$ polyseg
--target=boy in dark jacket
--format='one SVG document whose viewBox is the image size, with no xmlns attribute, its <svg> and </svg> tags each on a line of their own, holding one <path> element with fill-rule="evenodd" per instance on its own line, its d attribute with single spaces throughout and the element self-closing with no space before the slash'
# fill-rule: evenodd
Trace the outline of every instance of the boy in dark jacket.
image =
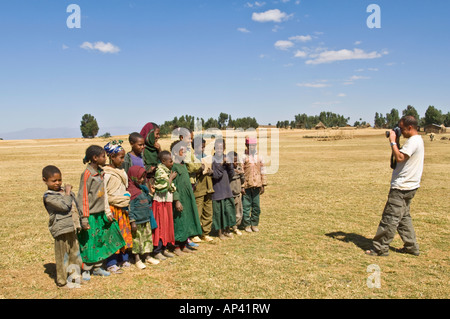
<svg viewBox="0 0 450 319">
<path fill-rule="evenodd" d="M 75 196 L 71 190 L 72 186 L 67 184 L 62 188 L 62 179 L 60 170 L 56 166 L 49 165 L 44 168 L 42 172 L 43 181 L 47 185 L 48 189 L 44 194 L 43 199 L 44 205 L 49 215 L 49 229 L 51 234 L 55 240 L 55 254 L 56 270 L 57 274 L 56 279 L 56 283 L 59 287 L 66 288 L 79 288 L 82 263 L 79 250 L 79 245 L 76 233 L 81 229 Z M 75 279 L 75 284 L 70 280 Z M 66 275 L 71 272 L 69 277 Z"/>
</svg>

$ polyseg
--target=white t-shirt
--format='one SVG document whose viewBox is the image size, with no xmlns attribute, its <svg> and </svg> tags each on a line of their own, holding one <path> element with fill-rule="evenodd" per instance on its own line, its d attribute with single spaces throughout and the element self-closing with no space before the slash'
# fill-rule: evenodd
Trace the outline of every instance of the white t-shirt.
<svg viewBox="0 0 450 319">
<path fill-rule="evenodd" d="M 393 170 L 391 181 L 391 188 L 403 190 L 412 190 L 420 187 L 420 182 L 423 170 L 424 156 L 424 145 L 422 137 L 419 135 L 414 135 L 408 139 L 400 150 L 400 152 L 409 156 L 407 161 L 401 163 L 397 163 L 395 170 Z"/>
</svg>

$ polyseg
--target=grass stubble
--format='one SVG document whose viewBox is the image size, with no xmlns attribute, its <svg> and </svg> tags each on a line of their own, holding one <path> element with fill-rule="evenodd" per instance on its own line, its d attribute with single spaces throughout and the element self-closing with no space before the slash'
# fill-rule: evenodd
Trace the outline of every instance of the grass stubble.
<svg viewBox="0 0 450 319">
<path fill-rule="evenodd" d="M 217 239 L 211 243 L 201 243 L 197 254 L 173 258 L 141 271 L 133 267 L 122 274 L 106 278 L 94 277 L 80 289 L 64 290 L 56 288 L 53 240 L 48 230 L 48 216 L 42 204 L 42 194 L 46 190 L 41 178 L 41 169 L 49 163 L 58 166 L 63 171 L 63 182 L 72 184 L 77 193 L 81 174 L 84 169 L 82 161 L 85 149 L 92 144 L 105 145 L 108 139 L 65 139 L 0 141 L 1 171 L 0 222 L 0 298 L 11 299 L 91 298 L 200 299 L 301 299 L 436 298 L 449 298 L 449 196 L 450 141 L 437 139 L 432 142 L 425 135 L 425 165 L 421 187 L 411 205 L 411 212 L 421 251 L 420 257 L 399 254 L 392 250 L 388 257 L 371 257 L 364 254 L 375 234 L 388 193 L 391 170 L 389 166 L 390 149 L 382 130 L 365 129 L 352 132 L 344 138 L 301 138 L 312 131 L 280 130 L 279 168 L 277 173 L 268 176 L 269 185 L 261 199 L 262 213 L 259 233 L 252 233 L 221 242 Z M 368 265 L 376 264 L 381 271 L 381 288 L 368 288 Z M 402 243 L 397 234 L 390 247 L 401 248 Z M 166 150 L 170 144 L 170 139 L 162 139 L 162 145 Z M 129 151 L 127 136 L 121 136 L 125 147 Z"/>
</svg>

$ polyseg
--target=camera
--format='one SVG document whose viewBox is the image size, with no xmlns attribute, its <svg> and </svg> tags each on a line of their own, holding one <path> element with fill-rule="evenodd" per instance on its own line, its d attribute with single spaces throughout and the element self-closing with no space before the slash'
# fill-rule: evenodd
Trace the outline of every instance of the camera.
<svg viewBox="0 0 450 319">
<path fill-rule="evenodd" d="M 395 133 L 397 138 L 399 138 L 401 135 L 401 129 L 397 126 L 398 127 L 394 127 L 393 130 Z M 390 136 L 391 131 L 386 131 L 386 133 L 385 133 L 387 138 L 391 137 Z"/>
<path fill-rule="evenodd" d="M 400 145 L 401 129 L 397 126 L 393 128 L 394 133 L 395 131 L 396 137 L 396 143 L 399 149 L 400 147 Z M 393 152 L 391 155 L 391 159 L 390 164 L 391 168 L 394 169 L 396 168 L 397 163 L 395 159 Z M 391 131 L 386 131 L 386 137 L 389 138 L 390 136 Z"/>
</svg>

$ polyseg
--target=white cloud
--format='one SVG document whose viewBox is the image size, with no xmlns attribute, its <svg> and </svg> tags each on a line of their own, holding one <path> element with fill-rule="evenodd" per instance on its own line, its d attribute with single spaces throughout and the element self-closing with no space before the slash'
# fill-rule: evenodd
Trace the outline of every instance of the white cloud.
<svg viewBox="0 0 450 319">
<path fill-rule="evenodd" d="M 341 97 L 346 97 L 346 94 L 344 93 L 340 93 L 336 96 Z"/>
<path fill-rule="evenodd" d="M 295 45 L 294 44 L 294 43 L 290 41 L 283 40 L 279 40 L 273 45 L 278 49 L 283 50 L 287 50 Z"/>
<path fill-rule="evenodd" d="M 381 53 L 375 52 L 376 51 L 370 52 L 366 52 L 363 50 L 354 48 L 356 49 L 352 50 L 354 51 L 345 49 L 337 51 L 325 51 L 318 54 L 316 58 L 311 60 L 306 61 L 306 64 L 314 64 L 331 63 L 337 61 L 351 60 L 364 59 L 370 59 L 379 58 L 383 55 L 388 53 L 386 50 Z"/>
<path fill-rule="evenodd" d="M 89 50 L 87 49 L 93 50 L 94 48 L 92 44 L 93 43 L 88 42 L 84 42 L 80 47 L 84 49 Z"/>
<path fill-rule="evenodd" d="M 306 42 L 312 40 L 312 37 L 309 35 L 304 36 L 301 35 L 297 36 L 290 37 L 287 39 L 294 41 L 302 42 Z"/>
<path fill-rule="evenodd" d="M 273 32 L 277 32 L 279 30 L 284 28 L 278 25 L 275 25 L 272 29 Z"/>
<path fill-rule="evenodd" d="M 297 50 L 294 56 L 294 57 L 299 58 L 305 58 L 307 57 L 307 53 L 305 51 Z"/>
<path fill-rule="evenodd" d="M 93 43 L 88 42 L 84 42 L 80 47 L 83 49 L 88 50 L 97 50 L 103 53 L 116 53 L 120 51 L 120 48 L 116 46 L 109 42 L 105 43 L 101 41 Z"/>
<path fill-rule="evenodd" d="M 63 50 L 69 49 L 69 47 L 67 45 L 63 44 L 62 47 Z"/>
<path fill-rule="evenodd" d="M 357 76 L 356 75 L 352 76 L 349 80 L 350 81 L 352 81 L 364 79 L 370 79 L 370 77 L 362 76 Z"/>
<path fill-rule="evenodd" d="M 250 8 L 255 7 L 260 7 L 265 5 L 265 2 L 260 2 L 256 1 L 255 3 L 251 3 L 247 2 L 245 5 L 245 6 Z"/>
<path fill-rule="evenodd" d="M 355 41 L 354 45 L 358 45 L 362 44 L 362 41 Z"/>
<path fill-rule="evenodd" d="M 256 12 L 252 14 L 252 20 L 258 22 L 263 22 L 261 23 L 268 22 L 275 22 L 279 23 L 288 19 L 293 15 L 289 15 L 284 12 L 282 12 L 278 9 L 271 9 L 273 10 L 264 11 L 266 12 L 256 13 Z"/>
<path fill-rule="evenodd" d="M 320 88 L 329 87 L 330 85 L 325 83 L 328 81 L 324 80 L 320 80 L 322 81 L 318 81 L 309 83 L 297 83 L 296 85 L 300 87 L 315 88 Z"/>
<path fill-rule="evenodd" d="M 239 32 L 246 33 L 250 33 L 250 31 L 248 29 L 244 28 L 239 28 L 237 29 Z"/>
</svg>

